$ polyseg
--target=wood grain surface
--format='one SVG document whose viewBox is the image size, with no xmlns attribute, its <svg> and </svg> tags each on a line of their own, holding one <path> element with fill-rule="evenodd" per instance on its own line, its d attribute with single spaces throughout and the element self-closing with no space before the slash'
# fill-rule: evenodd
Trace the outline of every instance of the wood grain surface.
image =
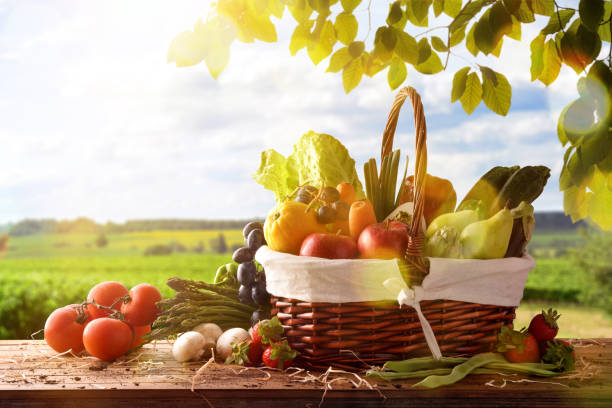
<svg viewBox="0 0 612 408">
<path fill-rule="evenodd" d="M 410 387 L 419 380 L 398 381 L 390 383 L 364 378 L 362 373 L 334 372 L 324 373 L 293 369 L 283 372 L 217 364 L 209 365 L 196 380 L 192 391 L 192 379 L 204 362 L 181 364 L 172 359 L 169 342 L 157 342 L 112 363 L 105 363 L 91 357 L 57 356 L 43 341 L 10 340 L 0 341 L 0 407 L 145 407 L 177 406 L 182 408 L 231 406 L 236 407 L 365 407 L 382 406 L 439 407 L 516 406 L 539 407 L 612 407 L 612 339 L 579 339 L 571 341 L 577 352 L 577 370 L 564 378 L 545 379 L 513 375 L 473 375 L 454 385 L 433 390 Z"/>
</svg>

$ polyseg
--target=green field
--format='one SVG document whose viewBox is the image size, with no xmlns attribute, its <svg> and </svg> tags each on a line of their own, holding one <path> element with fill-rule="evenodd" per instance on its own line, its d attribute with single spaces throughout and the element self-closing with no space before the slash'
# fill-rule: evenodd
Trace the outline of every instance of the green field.
<svg viewBox="0 0 612 408">
<path fill-rule="evenodd" d="M 102 249 L 95 247 L 95 234 L 64 234 L 12 237 L 0 263 L 0 338 L 25 338 L 43 326 L 47 315 L 57 307 L 84 300 L 90 288 L 100 281 L 117 280 L 130 287 L 143 281 L 157 286 L 165 297 L 172 295 L 172 291 L 164 284 L 172 276 L 211 281 L 218 266 L 231 260 L 230 253 L 222 254 L 205 253 L 197 254 L 187 252 L 164 256 L 143 256 L 144 249 L 157 244 L 179 243 L 188 249 L 202 242 L 205 247 L 222 232 L 227 240 L 228 248 L 242 243 L 241 230 L 206 231 L 157 231 L 108 235 L 108 246 Z M 523 324 L 542 307 L 558 307 L 564 316 L 565 324 L 563 334 L 582 337 L 612 334 L 612 325 L 609 316 L 592 306 L 597 304 L 598 287 L 587 273 L 576 268 L 564 257 L 556 258 L 536 256 L 538 266 L 530 274 L 526 285 L 524 301 L 518 311 L 517 325 Z M 544 250 L 574 248 L 580 245 L 583 238 L 577 233 L 551 233 L 535 235 L 530 246 Z"/>
</svg>

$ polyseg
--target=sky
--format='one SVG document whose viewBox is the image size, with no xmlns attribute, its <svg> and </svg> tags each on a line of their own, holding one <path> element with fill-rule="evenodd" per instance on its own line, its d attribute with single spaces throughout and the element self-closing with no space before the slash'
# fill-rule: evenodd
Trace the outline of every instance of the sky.
<svg viewBox="0 0 612 408">
<path fill-rule="evenodd" d="M 214 81 L 203 64 L 183 69 L 166 63 L 166 53 L 171 40 L 209 12 L 208 1 L 126 1 L 0 0 L 0 224 L 27 218 L 74 218 L 82 215 L 102 222 L 141 218 L 244 218 L 265 216 L 274 203 L 273 195 L 251 179 L 259 164 L 260 151 L 272 148 L 287 156 L 301 135 L 310 130 L 332 134 L 348 148 L 362 177 L 365 160 L 379 156 L 381 136 L 395 92 L 386 84 L 386 72 L 365 80 L 347 96 L 342 88 L 341 75 L 326 73 L 327 59 L 315 67 L 303 49 L 293 58 L 287 49 L 294 22 L 287 13 L 278 24 L 279 43 L 233 44 L 228 68 Z M 415 87 L 423 97 L 428 129 L 429 173 L 452 180 L 460 199 L 483 173 L 495 165 L 547 165 L 553 172 L 542 196 L 534 203 L 536 211 L 562 210 L 562 194 L 558 190 L 563 151 L 556 135 L 556 118 L 563 107 L 577 97 L 575 73 L 564 66 L 557 81 L 549 87 L 530 81 L 529 43 L 539 28 L 523 26 L 523 42 L 506 39 L 501 58 L 473 58 L 465 49 L 456 51 L 464 58 L 487 65 L 505 75 L 513 86 L 512 106 L 507 117 L 498 116 L 482 105 L 469 117 L 458 103 L 450 104 L 450 89 L 454 72 L 467 64 L 463 59 L 452 57 L 447 71 L 428 77 L 410 69 L 405 84 Z M 412 157 L 414 138 L 411 115 L 408 108 L 401 114 L 394 145 Z M 365 38 L 368 14 L 363 4 L 355 12 L 360 22 L 359 40 Z M 383 21 L 387 10 L 375 7 L 372 14 L 373 27 Z"/>
</svg>

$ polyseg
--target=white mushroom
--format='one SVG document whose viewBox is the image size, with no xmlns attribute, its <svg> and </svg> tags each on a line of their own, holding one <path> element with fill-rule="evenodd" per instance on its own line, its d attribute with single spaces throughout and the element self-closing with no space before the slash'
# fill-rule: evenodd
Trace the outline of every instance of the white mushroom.
<svg viewBox="0 0 612 408">
<path fill-rule="evenodd" d="M 204 352 L 204 347 L 206 340 L 204 336 L 201 333 L 193 331 L 189 331 L 184 333 L 176 339 L 173 345 L 172 354 L 177 361 L 182 362 L 193 360 L 197 360 L 201 358 Z"/>
<path fill-rule="evenodd" d="M 222 335 L 218 338 L 216 347 L 217 355 L 220 359 L 225 360 L 232 354 L 232 345 L 239 343 L 249 338 L 249 333 L 245 329 L 239 328 L 232 328 L 222 333 Z"/>
<path fill-rule="evenodd" d="M 204 355 L 210 355 L 211 349 L 216 347 L 217 340 L 222 335 L 223 331 L 219 326 L 213 323 L 202 323 L 195 327 L 192 331 L 197 332 L 203 335 L 205 339 L 204 350 Z"/>
</svg>

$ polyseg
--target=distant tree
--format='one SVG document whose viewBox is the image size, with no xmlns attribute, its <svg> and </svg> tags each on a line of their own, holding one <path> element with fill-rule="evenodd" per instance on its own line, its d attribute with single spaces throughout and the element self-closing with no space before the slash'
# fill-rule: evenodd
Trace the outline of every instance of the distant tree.
<svg viewBox="0 0 612 408">
<path fill-rule="evenodd" d="M 172 254 L 172 249 L 169 245 L 160 244 L 156 245 L 150 246 L 145 249 L 144 254 L 145 256 L 158 255 L 168 255 Z"/>
<path fill-rule="evenodd" d="M 228 252 L 228 246 L 225 237 L 223 233 L 219 233 L 218 237 L 214 238 L 210 240 L 210 246 L 213 251 L 220 254 L 223 254 Z"/>
<path fill-rule="evenodd" d="M 197 245 L 191 248 L 191 252 L 196 253 L 203 253 L 204 251 L 204 245 L 202 241 L 200 240 Z"/>
<path fill-rule="evenodd" d="M 610 249 L 612 246 L 612 232 L 605 232 L 587 231 L 582 233 L 586 235 L 586 245 L 579 250 L 573 250 L 571 258 L 574 264 L 588 274 L 592 276 L 597 283 L 594 288 L 596 292 L 592 294 L 593 298 L 598 305 L 605 308 L 610 313 L 612 313 L 612 253 Z"/>
<path fill-rule="evenodd" d="M 96 242 L 96 246 L 99 248 L 103 248 L 107 246 L 108 244 L 108 240 L 103 232 L 97 237 Z"/>
<path fill-rule="evenodd" d="M 7 234 L 2 234 L 4 235 L 0 235 L 0 252 L 1 252 L 7 249 L 8 245 L 9 235 Z"/>
</svg>

